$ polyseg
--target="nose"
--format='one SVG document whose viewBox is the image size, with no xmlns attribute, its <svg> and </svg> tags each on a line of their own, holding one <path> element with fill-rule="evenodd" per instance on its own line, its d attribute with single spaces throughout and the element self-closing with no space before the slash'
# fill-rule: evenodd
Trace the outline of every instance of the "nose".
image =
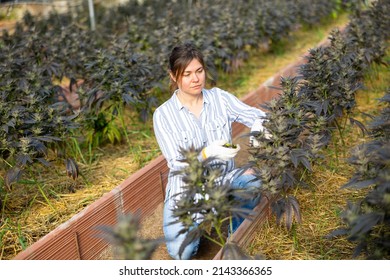
<svg viewBox="0 0 390 280">
<path fill-rule="evenodd" d="M 194 73 L 193 77 L 193 81 L 197 82 L 199 79 L 198 74 L 196 73 Z"/>
</svg>

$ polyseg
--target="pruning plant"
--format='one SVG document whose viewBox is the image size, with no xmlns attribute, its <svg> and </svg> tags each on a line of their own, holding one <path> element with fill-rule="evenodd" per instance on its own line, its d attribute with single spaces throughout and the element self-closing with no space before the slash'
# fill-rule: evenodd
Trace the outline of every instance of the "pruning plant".
<svg viewBox="0 0 390 280">
<path fill-rule="evenodd" d="M 290 190 L 303 183 L 297 171 L 301 167 L 305 170 L 311 170 L 311 164 L 310 160 L 319 143 L 305 142 L 309 139 L 313 139 L 307 137 L 308 124 L 310 120 L 310 115 L 301 104 L 305 99 L 305 96 L 300 95 L 299 79 L 295 78 L 282 78 L 281 82 L 282 92 L 279 97 L 262 106 L 266 112 L 263 123 L 264 131 L 257 134 L 253 134 L 259 142 L 259 146 L 249 148 L 252 160 L 249 164 L 254 166 L 257 171 L 257 175 L 262 183 L 261 193 L 269 198 L 273 211 L 276 215 L 278 224 L 284 219 L 286 227 L 290 229 L 294 219 L 299 223 L 301 219 L 301 215 L 298 202 L 295 197 L 290 195 Z"/>
<path fill-rule="evenodd" d="M 177 195 L 173 216 L 177 218 L 176 222 L 183 224 L 183 230 L 177 234 L 188 233 L 179 250 L 179 254 L 182 254 L 186 246 L 193 241 L 203 236 L 223 248 L 226 255 L 240 255 L 239 248 L 227 240 L 227 229 L 231 227 L 233 218 L 246 217 L 251 214 L 251 211 L 243 207 L 245 200 L 256 195 L 257 190 L 250 190 L 234 189 L 230 186 L 229 181 L 222 176 L 222 171 L 224 167 L 224 163 L 216 162 L 214 158 L 209 158 L 204 161 L 200 162 L 198 158 L 200 151 L 191 147 L 190 149 L 181 151 L 183 157 L 182 162 L 186 166 L 175 174 L 181 176 L 184 183 L 185 184 L 181 193 Z M 213 237 L 212 230 L 216 232 L 217 237 Z M 199 225 L 194 227 L 194 223 Z"/>
</svg>

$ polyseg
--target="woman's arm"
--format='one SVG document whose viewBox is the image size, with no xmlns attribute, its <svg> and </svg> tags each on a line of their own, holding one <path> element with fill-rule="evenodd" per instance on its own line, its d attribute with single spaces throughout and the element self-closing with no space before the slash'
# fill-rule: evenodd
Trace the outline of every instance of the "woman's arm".
<svg viewBox="0 0 390 280">
<path fill-rule="evenodd" d="M 180 149 L 179 144 L 174 137 L 177 133 L 173 132 L 171 127 L 167 118 L 157 109 L 153 115 L 153 124 L 155 136 L 159 145 L 161 151 L 163 155 L 167 161 L 168 166 L 172 172 L 173 171 L 179 170 L 185 165 L 179 161 L 182 157 L 179 150 Z"/>
<path fill-rule="evenodd" d="M 240 100 L 235 96 L 223 90 L 220 90 L 221 96 L 223 99 L 226 106 L 227 113 L 229 118 L 232 122 L 238 122 L 243 124 L 248 127 L 252 127 L 255 121 L 262 118 L 266 115 L 265 112 L 258 108 L 250 106 L 246 104 Z"/>
</svg>

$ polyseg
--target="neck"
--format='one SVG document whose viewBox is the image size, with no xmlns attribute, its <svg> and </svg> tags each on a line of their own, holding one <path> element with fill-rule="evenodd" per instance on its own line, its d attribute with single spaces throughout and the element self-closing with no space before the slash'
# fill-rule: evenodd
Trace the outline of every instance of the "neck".
<svg viewBox="0 0 390 280">
<path fill-rule="evenodd" d="M 203 96 L 201 91 L 200 94 L 194 95 L 185 94 L 178 90 L 177 95 L 182 104 L 190 107 L 194 106 L 200 103 L 202 103 L 203 99 Z"/>
</svg>

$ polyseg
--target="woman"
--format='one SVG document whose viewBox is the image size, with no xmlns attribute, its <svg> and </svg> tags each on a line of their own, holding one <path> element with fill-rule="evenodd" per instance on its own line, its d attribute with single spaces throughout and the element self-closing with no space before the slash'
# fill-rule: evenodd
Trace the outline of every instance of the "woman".
<svg viewBox="0 0 390 280">
<path fill-rule="evenodd" d="M 196 253 L 199 243 L 198 239 L 187 246 L 182 254 L 178 254 L 181 244 L 185 238 L 185 234 L 176 235 L 182 229 L 180 223 L 173 223 L 172 210 L 175 205 L 174 196 L 181 192 L 182 182 L 180 176 L 171 176 L 174 172 L 182 168 L 180 148 L 187 149 L 191 147 L 198 149 L 204 147 L 199 156 L 199 160 L 203 160 L 209 157 L 213 157 L 226 162 L 224 171 L 225 175 L 230 175 L 232 185 L 241 188 L 253 181 L 254 176 L 249 174 L 237 176 L 234 169 L 234 158 L 240 149 L 238 145 L 236 149 L 222 147 L 226 143 L 232 143 L 232 122 L 239 122 L 258 131 L 261 129 L 261 118 L 266 115 L 263 111 L 245 104 L 231 94 L 218 88 L 205 89 L 206 77 L 206 68 L 202 53 L 192 43 L 184 43 L 173 48 L 169 58 L 169 73 L 171 81 L 171 86 L 174 91 L 172 97 L 156 109 L 153 116 L 153 121 L 155 136 L 162 152 L 167 161 L 170 172 L 168 179 L 164 204 L 164 217 L 163 226 L 168 252 L 173 259 L 189 259 Z"/>
</svg>

